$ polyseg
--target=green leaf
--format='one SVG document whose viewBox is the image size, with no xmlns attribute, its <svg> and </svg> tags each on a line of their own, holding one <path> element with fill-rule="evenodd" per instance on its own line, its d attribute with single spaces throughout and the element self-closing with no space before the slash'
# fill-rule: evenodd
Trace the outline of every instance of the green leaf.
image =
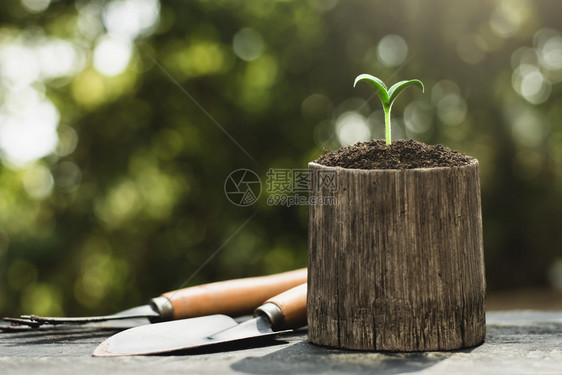
<svg viewBox="0 0 562 375">
<path fill-rule="evenodd" d="M 386 85 L 378 78 L 368 74 L 362 74 L 357 76 L 353 86 L 355 87 L 357 83 L 362 80 L 365 80 L 373 86 L 380 98 L 382 103 L 385 116 L 385 136 L 387 145 L 391 144 L 391 108 L 392 104 L 399 94 L 407 87 L 411 85 L 416 85 L 424 92 L 424 87 L 422 82 L 416 79 L 405 81 L 401 81 L 392 86 L 388 91 Z"/>
<path fill-rule="evenodd" d="M 385 84 L 378 78 L 368 74 L 362 74 L 357 76 L 353 86 L 354 88 L 359 81 L 364 80 L 371 84 L 379 96 L 382 103 L 385 107 L 390 104 L 389 99 L 389 95 Z"/>
<path fill-rule="evenodd" d="M 401 81 L 393 85 L 388 92 L 389 98 L 389 105 L 393 105 L 392 104 L 400 93 L 407 87 L 413 85 L 417 86 L 418 87 L 424 92 L 424 86 L 423 84 L 420 80 L 414 79 L 412 80 Z"/>
</svg>

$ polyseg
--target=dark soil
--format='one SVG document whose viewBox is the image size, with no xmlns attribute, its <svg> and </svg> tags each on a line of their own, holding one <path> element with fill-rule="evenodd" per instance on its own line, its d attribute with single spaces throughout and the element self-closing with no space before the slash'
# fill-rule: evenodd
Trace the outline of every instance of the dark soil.
<svg viewBox="0 0 562 375">
<path fill-rule="evenodd" d="M 327 166 L 336 166 L 353 169 L 404 169 L 459 166 L 467 165 L 474 160 L 472 157 L 465 155 L 441 145 L 429 145 L 413 140 L 396 140 L 390 145 L 386 145 L 384 140 L 374 140 L 366 142 L 359 143 L 332 151 L 325 151 L 323 155 L 314 162 Z"/>
</svg>

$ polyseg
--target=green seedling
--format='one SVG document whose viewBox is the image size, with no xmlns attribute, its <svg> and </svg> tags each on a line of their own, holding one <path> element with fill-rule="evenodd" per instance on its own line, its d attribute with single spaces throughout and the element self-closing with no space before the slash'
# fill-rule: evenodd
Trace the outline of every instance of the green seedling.
<svg viewBox="0 0 562 375">
<path fill-rule="evenodd" d="M 420 88 L 424 93 L 424 86 L 422 82 L 416 79 L 401 81 L 395 84 L 389 89 L 387 89 L 386 85 L 378 78 L 368 74 L 362 74 L 357 76 L 353 86 L 355 87 L 358 81 L 365 80 L 373 86 L 381 101 L 385 115 L 386 141 L 387 146 L 391 144 L 391 108 L 398 95 L 408 86 L 414 85 Z"/>
</svg>

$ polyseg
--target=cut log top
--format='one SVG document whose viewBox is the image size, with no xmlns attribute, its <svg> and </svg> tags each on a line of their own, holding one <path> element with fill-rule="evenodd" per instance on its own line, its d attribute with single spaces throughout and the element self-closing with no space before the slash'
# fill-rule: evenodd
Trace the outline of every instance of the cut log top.
<svg viewBox="0 0 562 375">
<path fill-rule="evenodd" d="M 309 168 L 329 170 L 335 170 L 361 174 L 380 173 L 398 173 L 408 171 L 419 171 L 422 173 L 429 173 L 432 171 L 446 169 L 461 169 L 465 168 L 469 166 L 479 166 L 479 163 L 477 159 L 472 157 L 468 157 L 470 160 L 469 164 L 464 165 L 460 166 L 448 167 L 434 167 L 420 168 L 398 169 L 365 169 L 345 168 L 338 166 L 328 166 L 314 162 L 309 162 L 308 164 Z"/>
</svg>

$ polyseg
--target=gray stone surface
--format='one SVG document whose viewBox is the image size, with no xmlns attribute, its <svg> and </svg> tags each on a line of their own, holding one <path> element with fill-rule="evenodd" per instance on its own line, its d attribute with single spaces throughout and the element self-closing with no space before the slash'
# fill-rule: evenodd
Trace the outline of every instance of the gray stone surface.
<svg viewBox="0 0 562 375">
<path fill-rule="evenodd" d="M 81 327 L 34 330 L 18 330 L 0 333 L 0 374 L 13 374 L 126 374 L 151 373 L 230 374 L 338 374 L 358 373 L 381 374 L 562 374 L 562 312 L 508 311 L 487 313 L 487 338 L 483 345 L 467 350 L 444 352 L 402 353 L 370 353 L 339 350 L 315 346 L 306 342 L 306 330 L 263 342 L 239 343 L 233 346 L 221 347 L 214 351 L 187 352 L 164 356 L 97 358 L 91 357 L 91 353 L 101 341 L 119 330 L 115 328 Z"/>
</svg>

